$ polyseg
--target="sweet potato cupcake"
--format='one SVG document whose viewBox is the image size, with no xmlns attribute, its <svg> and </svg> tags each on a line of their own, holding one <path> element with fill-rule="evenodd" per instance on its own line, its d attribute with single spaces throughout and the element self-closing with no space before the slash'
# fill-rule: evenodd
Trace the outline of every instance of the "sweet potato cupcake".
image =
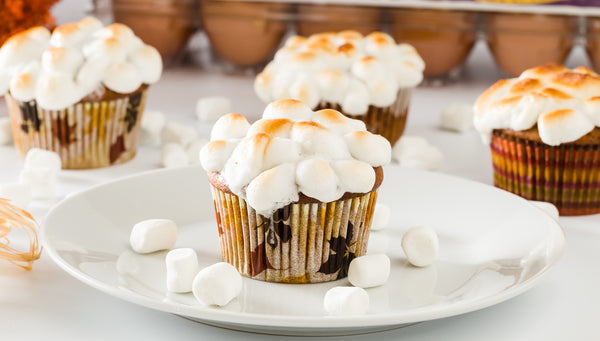
<svg viewBox="0 0 600 341">
<path fill-rule="evenodd" d="M 558 64 L 548 64 L 526 70 L 517 78 L 500 80 L 483 93 L 476 101 L 474 122 L 477 129 L 490 144 L 494 173 L 494 182 L 496 186 L 514 193 L 527 199 L 551 202 L 557 206 L 561 215 L 579 215 L 600 213 L 600 110 L 600 76 L 586 67 L 579 67 L 572 70 Z"/>
<path fill-rule="evenodd" d="M 378 190 L 383 178 L 382 166 L 391 160 L 391 147 L 387 139 L 366 131 L 363 121 L 350 119 L 335 110 L 327 109 L 314 112 L 302 102 L 288 99 L 274 102 L 268 105 L 261 119 L 251 125 L 241 114 L 227 114 L 218 120 L 212 129 L 211 140 L 201 151 L 200 157 L 212 188 L 222 259 L 234 265 L 243 276 L 270 282 L 307 283 L 330 281 L 346 277 L 350 260 L 365 254 Z"/>
<path fill-rule="evenodd" d="M 412 90 L 423 80 L 424 62 L 412 46 L 405 44 L 397 44 L 387 33 L 375 32 L 365 36 L 355 31 L 342 31 L 337 33 L 327 33 L 315 34 L 309 37 L 295 36 L 288 39 L 283 47 L 279 49 L 274 58 L 255 79 L 254 88 L 257 95 L 266 103 L 275 100 L 290 98 L 301 100 L 315 110 L 330 108 L 337 110 L 351 118 L 365 121 L 368 131 L 384 136 L 393 145 L 401 136 L 405 127 Z"/>
<path fill-rule="evenodd" d="M 157 50 L 141 41 L 128 26 L 115 24 L 105 27 L 95 18 L 89 17 L 80 21 L 59 26 L 52 33 L 43 27 L 35 27 L 12 37 L 0 48 L 0 93 L 4 93 L 12 123 L 15 146 L 23 157 L 29 149 L 36 147 L 57 152 L 61 156 L 63 168 L 93 168 L 107 166 L 127 161 L 135 155 L 137 148 L 141 117 L 144 108 L 148 86 L 159 79 L 162 71 L 162 60 Z"/>
</svg>

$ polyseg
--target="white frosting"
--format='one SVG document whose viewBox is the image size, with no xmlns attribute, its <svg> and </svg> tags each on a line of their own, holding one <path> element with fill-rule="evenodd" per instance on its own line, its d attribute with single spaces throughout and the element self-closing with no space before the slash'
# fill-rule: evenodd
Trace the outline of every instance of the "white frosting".
<svg viewBox="0 0 600 341">
<path fill-rule="evenodd" d="M 405 44 L 396 44 L 391 36 L 381 32 L 374 32 L 365 37 L 356 32 L 343 31 L 337 34 L 330 33 L 316 34 L 307 38 L 299 37 L 291 37 L 277 53 L 274 58 L 256 78 L 254 84 L 255 93 L 265 102 L 287 98 L 294 98 L 304 102 L 313 109 L 322 101 L 340 104 L 345 113 L 356 115 L 366 114 L 369 105 L 381 107 L 389 106 L 395 101 L 399 89 L 416 87 L 423 79 L 424 62 L 412 46 Z"/>
<path fill-rule="evenodd" d="M 77 22 L 65 24 L 58 27 L 51 34 L 46 28 L 36 27 L 13 36 L 0 49 L 0 94 L 9 91 L 13 97 L 20 101 L 36 100 L 39 107 L 50 110 L 60 110 L 74 104 L 90 93 L 102 86 L 119 93 L 130 93 L 144 84 L 152 84 L 159 80 L 162 70 L 162 59 L 156 49 L 143 43 L 130 28 L 122 24 L 115 24 L 105 27 L 95 18 L 89 17 Z"/>
<path fill-rule="evenodd" d="M 587 134 L 596 127 L 600 125 L 600 114 L 597 97 L 600 92 L 600 76 L 585 67 L 580 67 L 572 70 L 556 64 L 549 64 L 526 70 L 519 77 L 499 81 L 479 96 L 474 107 L 474 124 L 486 142 L 494 129 L 510 129 L 519 131 L 529 129 L 537 125 L 540 136 L 543 142 L 549 145 L 557 145 L 574 141 Z"/>
<path fill-rule="evenodd" d="M 376 178 L 374 168 L 389 163 L 391 156 L 391 146 L 385 138 L 366 131 L 363 122 L 348 118 L 336 111 L 330 109 L 314 112 L 300 101 L 289 99 L 272 103 L 267 106 L 262 118 L 249 126 L 245 118 L 236 114 L 227 114 L 215 123 L 212 134 L 213 140 L 202 148 L 200 155 L 201 163 L 205 170 L 220 173 L 221 178 L 233 193 L 247 200 L 250 206 L 267 217 L 275 210 L 298 200 L 300 193 L 323 202 L 335 201 L 345 193 L 366 193 L 372 190 Z"/>
</svg>

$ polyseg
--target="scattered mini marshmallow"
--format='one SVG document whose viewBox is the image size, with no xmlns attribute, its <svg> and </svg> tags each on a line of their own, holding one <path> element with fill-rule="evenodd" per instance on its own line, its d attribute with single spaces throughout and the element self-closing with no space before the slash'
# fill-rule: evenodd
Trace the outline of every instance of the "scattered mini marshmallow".
<svg viewBox="0 0 600 341">
<path fill-rule="evenodd" d="M 405 232 L 402 237 L 401 244 L 408 261 L 413 265 L 419 267 L 427 266 L 433 263 L 437 257 L 438 253 L 439 245 L 438 237 L 436 233 L 432 228 L 425 226 L 415 226 Z"/>
<path fill-rule="evenodd" d="M 55 174 L 57 174 L 61 170 L 62 166 L 62 162 L 60 156 L 55 152 L 42 149 L 38 148 L 31 148 L 27 153 L 24 162 L 24 170 L 35 169 L 46 169 Z"/>
<path fill-rule="evenodd" d="M 443 154 L 439 149 L 429 144 L 427 140 L 422 137 L 416 136 L 403 136 L 396 144 L 392 152 L 394 159 L 399 162 L 400 166 L 408 168 L 414 168 L 426 170 L 436 170 L 440 169 L 443 163 Z"/>
<path fill-rule="evenodd" d="M 382 203 L 376 203 L 373 215 L 371 226 L 371 230 L 378 231 L 383 229 L 388 226 L 390 220 L 391 212 L 390 207 Z"/>
<path fill-rule="evenodd" d="M 32 200 L 33 199 L 49 200 L 54 198 L 57 194 L 58 182 L 57 172 L 51 168 L 33 168 L 26 168 L 22 170 L 19 176 L 19 183 L 25 186 L 29 186 Z"/>
<path fill-rule="evenodd" d="M 350 315 L 361 315 L 367 313 L 369 306 L 369 295 L 363 288 L 357 287 L 348 287 L 338 286 L 330 289 L 326 292 L 323 305 L 325 310 L 331 315 L 337 316 Z"/>
<path fill-rule="evenodd" d="M 0 117 L 0 145 L 7 145 L 11 143 L 13 139 L 12 136 L 12 126 L 11 121 L 9 117 Z"/>
<path fill-rule="evenodd" d="M 190 162 L 190 160 L 187 152 L 182 145 L 175 143 L 166 143 L 161 149 L 161 163 L 163 167 L 170 168 L 180 167 L 188 165 Z"/>
<path fill-rule="evenodd" d="M 177 225 L 172 221 L 168 219 L 149 219 L 138 222 L 133 227 L 130 236 L 130 243 L 132 248 L 135 252 L 145 254 L 165 249 L 169 249 L 175 244 L 177 237 Z"/>
<path fill-rule="evenodd" d="M 226 305 L 240 294 L 243 282 L 241 276 L 236 268 L 231 264 L 224 262 L 220 262 L 202 269 L 195 277 L 192 286 L 192 291 L 197 300 L 207 305 L 213 305 L 222 306 Z"/>
<path fill-rule="evenodd" d="M 549 215 L 556 221 L 560 220 L 559 219 L 559 212 L 557 208 L 554 204 L 548 202 L 540 201 L 529 200 L 530 203 L 542 210 Z"/>
<path fill-rule="evenodd" d="M 348 271 L 348 279 L 352 285 L 362 288 L 367 288 L 379 286 L 386 283 L 390 274 L 390 260 L 388 256 L 384 254 L 368 254 L 353 259 L 350 263 Z"/>
<path fill-rule="evenodd" d="M 185 150 L 188 156 L 189 163 L 191 164 L 195 164 L 200 163 L 200 151 L 204 146 L 206 144 L 209 142 L 208 140 L 203 138 L 199 138 L 190 143 Z"/>
<path fill-rule="evenodd" d="M 31 200 L 31 188 L 30 184 L 26 183 L 8 183 L 6 184 L 0 184 L 0 197 L 5 198 L 11 200 L 12 204 L 21 208 L 26 208 L 29 204 Z"/>
<path fill-rule="evenodd" d="M 440 121 L 441 127 L 444 129 L 461 133 L 467 131 L 473 127 L 473 117 L 474 113 L 472 104 L 461 102 L 452 103 L 445 107 L 441 114 Z"/>
<path fill-rule="evenodd" d="M 192 292 L 192 286 L 195 276 L 198 274 L 199 268 L 196 252 L 190 248 L 180 248 L 169 251 L 165 259 L 166 265 L 167 290 L 171 292 L 180 293 Z"/>
<path fill-rule="evenodd" d="M 149 145 L 160 145 L 161 139 L 161 132 L 164 127 L 166 123 L 166 119 L 164 113 L 160 111 L 152 110 L 146 110 L 142 116 L 141 125 L 141 129 L 140 142 Z"/>
<path fill-rule="evenodd" d="M 185 148 L 189 144 L 198 138 L 198 133 L 194 127 L 192 126 L 181 124 L 174 122 L 167 122 L 164 126 L 161 131 L 161 142 L 164 146 L 169 143 L 177 143 Z"/>
<path fill-rule="evenodd" d="M 232 104 L 229 98 L 222 96 L 210 96 L 208 97 L 203 97 L 198 99 L 196 106 L 196 114 L 199 120 L 204 121 L 214 122 L 220 118 L 221 116 L 231 112 L 232 110 Z"/>
</svg>

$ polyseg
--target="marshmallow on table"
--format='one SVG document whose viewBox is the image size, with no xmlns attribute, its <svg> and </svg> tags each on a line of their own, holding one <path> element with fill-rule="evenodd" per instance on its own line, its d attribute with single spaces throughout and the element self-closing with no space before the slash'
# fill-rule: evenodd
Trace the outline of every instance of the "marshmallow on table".
<svg viewBox="0 0 600 341">
<path fill-rule="evenodd" d="M 60 157 L 57 153 L 38 148 L 33 148 L 28 151 L 24 161 L 24 166 L 19 176 L 19 183 L 28 185 L 31 190 L 31 197 L 35 199 L 51 199 L 56 195 L 58 184 L 58 175 L 61 169 L 62 165 Z"/>
<path fill-rule="evenodd" d="M 191 142 L 185 149 L 186 152 L 188 156 L 189 163 L 192 164 L 196 164 L 200 162 L 200 151 L 209 141 L 206 139 L 200 138 Z"/>
<path fill-rule="evenodd" d="M 368 311 L 369 305 L 369 297 L 367 292 L 363 289 L 359 287 L 340 287 L 342 286 L 329 289 L 326 293 L 324 299 L 324 309 L 331 315 L 339 316 L 346 315 L 359 315 L 364 314 Z"/>
<path fill-rule="evenodd" d="M 241 276 L 234 266 L 225 262 L 219 262 L 203 269 L 195 276 L 192 287 L 192 291 L 197 300 L 207 305 L 213 305 L 222 306 L 226 305 L 240 294 L 243 284 Z"/>
<path fill-rule="evenodd" d="M 138 253 L 149 253 L 165 249 L 170 249 L 175 244 L 177 237 L 177 227 L 174 221 L 166 219 L 149 219 L 136 223 L 133 227 L 130 236 L 130 243 L 133 250 Z"/>
<path fill-rule="evenodd" d="M 163 145 L 170 143 L 175 143 L 179 144 L 184 147 L 198 138 L 198 133 L 193 126 L 186 125 L 173 122 L 167 122 L 164 126 L 161 131 L 161 141 Z"/>
<path fill-rule="evenodd" d="M 194 279 L 199 270 L 197 256 L 194 250 L 190 248 L 180 248 L 169 251 L 165 260 L 166 264 L 167 282 L 167 290 L 171 292 L 180 293 L 184 293 L 191 292 Z"/>
<path fill-rule="evenodd" d="M 141 134 L 140 138 L 141 142 L 152 145 L 156 145 L 160 144 L 161 132 L 166 122 L 165 114 L 159 111 L 150 110 L 146 110 L 142 116 L 141 125 Z"/>
<path fill-rule="evenodd" d="M 163 167 L 170 168 L 186 166 L 190 163 L 190 160 L 187 152 L 182 145 L 175 143 L 166 143 L 161 149 L 161 163 Z"/>
<path fill-rule="evenodd" d="M 391 214 L 390 208 L 386 205 L 381 203 L 376 203 L 373 216 L 371 225 L 371 229 L 376 231 L 384 229 L 389 223 Z"/>
<path fill-rule="evenodd" d="M 425 226 L 415 226 L 406 231 L 402 237 L 401 244 L 408 261 L 415 266 L 422 267 L 427 266 L 433 263 L 437 257 L 439 245 L 437 234 L 433 229 Z"/>
<path fill-rule="evenodd" d="M 53 173 L 57 173 L 61 170 L 62 166 L 62 162 L 60 156 L 55 152 L 42 149 L 38 148 L 31 148 L 27 153 L 24 162 L 24 169 L 47 169 Z"/>
<path fill-rule="evenodd" d="M 448 130 L 459 132 L 465 132 L 473 127 L 473 117 L 474 113 L 472 104 L 466 103 L 456 102 L 450 104 L 442 111 L 440 119 L 440 123 L 442 128 Z"/>
<path fill-rule="evenodd" d="M 7 145 L 11 143 L 12 141 L 12 128 L 11 121 L 9 117 L 0 117 L 0 145 Z"/>
<path fill-rule="evenodd" d="M 223 115 L 232 112 L 232 106 L 231 102 L 227 97 L 221 96 L 211 96 L 209 97 L 203 97 L 198 100 L 196 106 L 196 114 L 199 120 L 204 121 L 209 121 L 213 122 L 219 119 Z"/>
<path fill-rule="evenodd" d="M 402 167 L 422 169 L 425 170 L 436 170 L 442 167 L 443 159 L 443 155 L 441 151 L 435 147 L 429 144 L 427 140 L 418 136 L 403 136 L 397 143 L 392 151 L 394 159 L 398 161 Z"/>
<path fill-rule="evenodd" d="M 530 204 L 531 203 L 538 208 L 542 210 L 549 215 L 556 221 L 560 220 L 559 219 L 559 212 L 557 208 L 554 204 L 547 202 L 541 201 L 537 201 L 529 200 Z"/>
<path fill-rule="evenodd" d="M 31 187 L 29 184 L 19 183 L 8 183 L 6 184 L 0 184 L 0 197 L 5 198 L 11 200 L 14 205 L 19 207 L 24 208 L 28 205 L 31 199 Z"/>
<path fill-rule="evenodd" d="M 348 271 L 348 278 L 351 284 L 357 287 L 364 288 L 376 287 L 386 283 L 390 274 L 390 260 L 388 256 L 384 254 L 368 254 L 356 258 L 351 261 Z"/>
</svg>

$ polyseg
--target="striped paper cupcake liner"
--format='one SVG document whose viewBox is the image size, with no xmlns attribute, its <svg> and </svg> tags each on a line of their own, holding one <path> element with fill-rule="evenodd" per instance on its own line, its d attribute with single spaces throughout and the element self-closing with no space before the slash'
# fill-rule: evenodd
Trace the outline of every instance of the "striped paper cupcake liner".
<svg viewBox="0 0 600 341">
<path fill-rule="evenodd" d="M 561 215 L 582 215 L 600 213 L 600 144 L 590 145 L 565 144 L 557 146 L 549 146 L 540 142 L 532 141 L 505 134 L 497 130 L 493 133 L 490 146 L 494 173 L 494 182 L 496 186 L 518 195 L 526 199 L 550 202 L 557 206 Z"/>
<path fill-rule="evenodd" d="M 94 102 L 79 102 L 65 109 L 59 110 L 47 110 L 37 106 L 35 100 L 24 102 L 15 100 L 9 93 L 5 97 L 11 119 L 15 146 L 23 158 L 31 148 L 39 148 L 56 152 L 61 158 L 63 168 L 72 169 L 98 168 L 126 162 L 135 156 L 138 145 L 141 117 L 143 113 L 146 99 L 146 88 L 121 98 Z"/>
<path fill-rule="evenodd" d="M 401 137 L 405 129 L 410 101 L 412 94 L 412 88 L 401 88 L 398 93 L 396 100 L 392 105 L 385 107 L 369 106 L 365 115 L 351 115 L 344 112 L 340 104 L 329 102 L 321 102 L 315 110 L 319 110 L 329 108 L 339 111 L 348 117 L 363 121 L 370 132 L 381 135 L 387 139 L 393 146 Z"/>
<path fill-rule="evenodd" d="M 351 260 L 366 253 L 371 223 L 377 195 L 376 191 L 348 199 L 327 203 L 294 203 L 275 211 L 272 217 L 266 218 L 259 214 L 242 199 L 235 195 L 212 187 L 212 191 L 216 215 L 222 260 L 234 265 L 243 276 L 269 282 L 296 283 L 311 283 L 331 281 L 346 277 Z"/>
</svg>

